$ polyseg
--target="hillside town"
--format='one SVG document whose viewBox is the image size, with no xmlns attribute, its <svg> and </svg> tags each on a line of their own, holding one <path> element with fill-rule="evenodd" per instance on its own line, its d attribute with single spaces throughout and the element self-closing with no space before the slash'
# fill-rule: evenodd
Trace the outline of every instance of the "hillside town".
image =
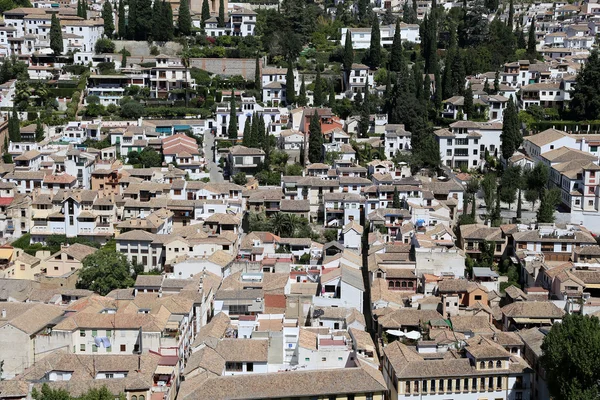
<svg viewBox="0 0 600 400">
<path fill-rule="evenodd" d="M 600 57 L 596 44 L 600 29 L 600 4 L 596 0 L 539 2 L 476 0 L 438 2 L 434 0 L 348 1 L 266 0 L 235 3 L 224 0 L 5 0 L 0 7 L 0 400 L 240 400 L 244 399 L 433 400 L 581 400 L 598 398 L 600 390 Z"/>
</svg>

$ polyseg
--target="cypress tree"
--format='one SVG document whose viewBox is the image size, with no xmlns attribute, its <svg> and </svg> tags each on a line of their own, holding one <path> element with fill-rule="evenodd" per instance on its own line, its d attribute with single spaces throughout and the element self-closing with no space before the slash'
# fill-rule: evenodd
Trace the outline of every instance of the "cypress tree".
<svg viewBox="0 0 600 400">
<path fill-rule="evenodd" d="M 126 37 L 126 21 L 124 5 L 123 0 L 119 0 L 118 9 L 118 36 L 122 39 Z"/>
<path fill-rule="evenodd" d="M 527 54 L 528 57 L 530 61 L 537 59 L 537 43 L 535 29 L 535 19 L 532 19 L 528 35 Z"/>
<path fill-rule="evenodd" d="M 79 17 L 82 17 L 82 11 L 81 11 L 82 9 L 81 0 L 77 0 L 77 14 L 75 14 Z"/>
<path fill-rule="evenodd" d="M 180 3 L 179 13 L 178 20 L 178 30 L 180 35 L 187 36 L 191 34 L 192 23 L 189 5 L 189 0 L 181 0 Z"/>
<path fill-rule="evenodd" d="M 443 100 L 442 95 L 442 79 L 440 75 L 439 68 L 436 72 L 435 77 L 435 86 L 434 101 L 436 111 L 441 109 Z"/>
<path fill-rule="evenodd" d="M 162 8 L 165 15 L 163 22 L 165 29 L 164 37 L 166 41 L 172 40 L 174 36 L 173 14 L 171 5 L 164 0 L 163 0 L 163 4 Z"/>
<path fill-rule="evenodd" d="M 114 22 L 113 10 L 110 1 L 105 1 L 102 10 L 102 16 L 104 23 L 104 32 L 108 38 L 112 38 L 115 27 Z"/>
<path fill-rule="evenodd" d="M 35 137 L 36 142 L 40 142 L 44 140 L 44 135 L 45 137 L 43 126 L 39 118 L 39 116 L 36 122 Z"/>
<path fill-rule="evenodd" d="M 258 54 L 256 58 L 255 68 L 255 72 L 254 83 L 255 89 L 256 91 L 257 89 L 259 98 L 262 99 L 262 94 L 261 83 L 262 85 L 261 79 L 260 60 Z"/>
<path fill-rule="evenodd" d="M 312 163 L 317 163 L 322 161 L 322 146 L 324 141 L 321 129 L 320 120 L 317 109 L 313 109 L 314 113 L 310 120 L 309 129 L 309 161 Z"/>
<path fill-rule="evenodd" d="M 348 83 L 349 76 L 354 60 L 354 53 L 352 45 L 351 34 L 348 30 L 346 34 L 343 57 L 343 69 L 345 73 L 345 82 Z"/>
<path fill-rule="evenodd" d="M 514 4 L 513 0 L 510 0 L 509 5 L 509 12 L 508 16 L 507 25 L 511 32 L 512 32 L 513 28 L 514 12 Z"/>
<path fill-rule="evenodd" d="M 391 51 L 389 65 L 389 70 L 396 72 L 400 71 L 402 64 L 404 63 L 403 58 L 403 48 L 401 38 L 400 18 L 396 23 L 396 24 Z"/>
<path fill-rule="evenodd" d="M 375 69 L 379 67 L 381 63 L 381 50 L 380 33 L 380 29 L 379 22 L 377 18 L 373 18 L 373 21 L 371 31 L 371 37 L 370 46 L 368 54 L 368 60 L 367 64 L 371 69 Z"/>
<path fill-rule="evenodd" d="M 58 19 L 56 13 L 53 13 L 52 15 L 50 31 L 50 47 L 53 51 L 55 56 L 60 55 L 63 51 L 63 43 L 62 32 L 60 24 Z"/>
<path fill-rule="evenodd" d="M 137 30 L 137 0 L 128 0 L 128 5 L 129 5 L 127 17 L 126 33 L 126 37 L 131 40 L 135 39 L 135 35 Z"/>
<path fill-rule="evenodd" d="M 522 143 L 522 137 L 519 128 L 519 123 L 517 111 L 512 96 L 511 96 L 508 102 L 507 108 L 505 109 L 503 117 L 503 124 L 501 136 L 501 147 L 502 157 L 507 160 L 512 156 Z"/>
<path fill-rule="evenodd" d="M 329 92 L 328 105 L 329 107 L 333 107 L 335 104 L 335 91 L 334 84 L 333 81 L 329 87 Z"/>
<path fill-rule="evenodd" d="M 500 90 L 499 73 L 499 71 L 496 71 L 495 76 L 494 83 L 493 94 L 498 94 Z"/>
<path fill-rule="evenodd" d="M 299 95 L 297 101 L 298 105 L 301 106 L 306 106 L 307 104 L 307 95 L 306 93 L 305 78 L 303 74 L 302 77 Z"/>
<path fill-rule="evenodd" d="M 146 40 L 152 32 L 152 26 L 153 22 L 152 15 L 152 4 L 151 0 L 135 0 L 135 28 L 134 32 L 135 40 Z"/>
<path fill-rule="evenodd" d="M 124 48 L 121 52 L 122 56 L 121 63 L 121 68 L 126 68 L 127 64 L 127 53 L 125 49 Z"/>
<path fill-rule="evenodd" d="M 288 63 L 288 67 L 286 75 L 286 101 L 288 105 L 296 103 L 295 87 L 294 76 L 294 67 L 291 59 Z"/>
<path fill-rule="evenodd" d="M 464 103 L 463 110 L 467 117 L 467 119 L 472 119 L 473 117 L 474 108 L 473 99 L 473 93 L 470 83 L 464 95 Z"/>
<path fill-rule="evenodd" d="M 526 49 L 527 45 L 522 27 L 518 29 L 517 40 L 516 45 L 517 49 Z"/>
<path fill-rule="evenodd" d="M 81 5 L 81 16 L 83 19 L 87 19 L 87 9 L 88 5 L 87 4 L 87 0 L 82 0 Z"/>
<path fill-rule="evenodd" d="M 233 140 L 237 140 L 238 136 L 237 115 L 237 111 L 235 101 L 235 97 L 233 89 L 231 93 L 230 106 L 230 119 L 228 127 L 228 137 Z"/>
<path fill-rule="evenodd" d="M 423 82 L 423 93 L 422 97 L 424 101 L 425 105 L 429 103 L 432 97 L 431 90 L 431 79 L 429 74 L 425 74 L 425 76 Z"/>
<path fill-rule="evenodd" d="M 224 0 L 220 0 L 219 3 L 219 9 L 218 26 L 221 27 L 225 27 L 225 13 Z"/>
<path fill-rule="evenodd" d="M 396 186 L 394 186 L 394 189 L 392 203 L 392 208 L 397 209 L 401 208 L 401 204 L 398 190 Z"/>
<path fill-rule="evenodd" d="M 243 132 L 242 145 L 247 147 L 251 147 L 252 137 L 251 138 L 252 133 L 251 118 L 247 116 L 245 123 Z"/>
<path fill-rule="evenodd" d="M 21 141 L 20 126 L 19 118 L 17 111 L 15 107 L 13 107 L 12 115 L 9 116 L 8 125 L 8 134 L 11 142 L 17 142 Z"/>
<path fill-rule="evenodd" d="M 370 124 L 370 111 L 369 96 L 369 92 L 368 81 L 366 81 L 364 89 L 364 99 L 362 105 L 360 114 L 360 118 L 358 126 L 359 134 L 363 137 L 367 137 Z"/>
<path fill-rule="evenodd" d="M 201 18 L 202 29 L 203 27 L 204 29 L 206 20 L 210 19 L 211 15 L 210 16 L 210 11 L 209 7 L 208 0 L 204 0 L 202 5 Z"/>
<path fill-rule="evenodd" d="M 162 3 L 161 0 L 154 0 L 152 8 L 152 31 L 151 35 L 153 40 L 158 41 L 163 41 L 164 30 L 162 25 L 166 15 L 163 15 Z"/>
<path fill-rule="evenodd" d="M 313 94 L 313 106 L 315 107 L 321 107 L 324 101 L 323 94 L 323 90 L 320 70 L 320 66 L 318 64 L 317 66 L 317 72 L 314 84 L 315 86 Z"/>
</svg>

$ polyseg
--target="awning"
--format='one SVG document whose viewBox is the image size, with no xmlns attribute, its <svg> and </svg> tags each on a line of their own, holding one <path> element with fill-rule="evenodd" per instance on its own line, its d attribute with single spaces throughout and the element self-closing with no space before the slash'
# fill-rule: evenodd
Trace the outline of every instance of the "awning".
<svg viewBox="0 0 600 400">
<path fill-rule="evenodd" d="M 600 283 L 588 284 L 586 282 L 585 286 L 586 290 L 587 288 L 594 289 L 600 289 Z"/>
<path fill-rule="evenodd" d="M 10 260 L 12 258 L 14 250 L 11 247 L 10 249 L 4 248 L 5 249 L 0 249 L 0 259 L 6 260 Z"/>
<path fill-rule="evenodd" d="M 174 366 L 160 365 L 158 365 L 155 371 L 155 375 L 172 375 L 172 374 L 174 370 Z"/>
</svg>

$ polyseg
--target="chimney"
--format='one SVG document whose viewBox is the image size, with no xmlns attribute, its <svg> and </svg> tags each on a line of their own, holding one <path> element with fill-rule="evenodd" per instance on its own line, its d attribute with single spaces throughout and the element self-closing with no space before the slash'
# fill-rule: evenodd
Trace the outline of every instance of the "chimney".
<svg viewBox="0 0 600 400">
<path fill-rule="evenodd" d="M 6 317 L 6 309 L 2 309 L 1 314 L 1 318 L 5 319 Z"/>
</svg>

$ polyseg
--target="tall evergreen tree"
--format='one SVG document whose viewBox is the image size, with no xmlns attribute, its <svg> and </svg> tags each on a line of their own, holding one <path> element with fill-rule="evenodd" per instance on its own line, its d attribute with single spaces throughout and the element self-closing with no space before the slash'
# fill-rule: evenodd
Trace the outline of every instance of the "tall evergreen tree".
<svg viewBox="0 0 600 400">
<path fill-rule="evenodd" d="M 501 136 L 501 147 L 502 157 L 507 160 L 511 157 L 521 144 L 523 140 L 519 128 L 519 123 L 517 111 L 512 96 L 511 96 L 508 102 L 507 108 L 505 109 L 503 117 L 503 124 Z"/>
<path fill-rule="evenodd" d="M 201 19 L 202 29 L 203 27 L 204 29 L 206 20 L 210 19 L 211 15 L 210 14 L 210 10 L 208 0 L 203 0 L 201 15 Z"/>
<path fill-rule="evenodd" d="M 587 61 L 581 69 L 576 79 L 576 83 L 571 98 L 570 107 L 574 117 L 580 120 L 593 120 L 600 119 L 600 57 L 597 49 L 593 49 Z"/>
<path fill-rule="evenodd" d="M 513 29 L 514 13 L 514 1 L 512 0 L 510 0 L 509 5 L 509 11 L 508 16 L 507 25 L 510 29 L 511 33 Z"/>
<path fill-rule="evenodd" d="M 370 109 L 369 94 L 369 90 L 368 81 L 366 81 L 364 89 L 364 99 L 361 107 L 360 118 L 358 126 L 358 130 L 361 137 L 367 137 L 370 124 Z"/>
<path fill-rule="evenodd" d="M 403 47 L 401 39 L 401 34 L 400 19 L 397 19 L 392 45 L 389 61 L 389 71 L 399 72 L 404 62 L 403 57 Z"/>
<path fill-rule="evenodd" d="M 313 105 L 314 107 L 318 107 L 322 106 L 324 102 L 323 85 L 321 77 L 320 66 L 321 65 L 317 65 L 317 72 L 314 84 L 313 99 Z"/>
<path fill-rule="evenodd" d="M 518 29 L 516 45 L 517 50 L 518 49 L 526 49 L 527 45 L 522 27 Z"/>
<path fill-rule="evenodd" d="M 125 10 L 123 0 L 119 0 L 118 7 L 118 34 L 119 38 L 124 39 L 126 36 L 126 23 Z"/>
<path fill-rule="evenodd" d="M 255 89 L 258 93 L 259 99 L 262 99 L 262 82 L 261 75 L 260 62 L 260 58 L 257 54 L 255 65 L 255 72 L 254 83 Z"/>
<path fill-rule="evenodd" d="M 493 94 L 498 94 L 500 90 L 499 73 L 499 71 L 496 71 L 495 76 L 494 83 Z"/>
<path fill-rule="evenodd" d="M 152 0 L 134 0 L 134 7 L 135 9 L 134 13 L 135 23 L 133 27 L 134 29 L 133 31 L 135 40 L 146 40 L 152 32 L 152 25 L 153 21 L 152 16 Z M 129 0 L 130 8 L 131 9 L 132 0 Z M 182 2 L 188 0 L 182 0 Z"/>
<path fill-rule="evenodd" d="M 288 62 L 288 66 L 286 76 L 286 101 L 288 105 L 296 103 L 295 85 L 294 76 L 294 66 L 291 60 Z"/>
<path fill-rule="evenodd" d="M 173 14 L 171 4 L 165 0 L 162 0 L 163 5 L 162 6 L 164 14 L 165 15 L 162 22 L 162 27 L 163 25 L 165 30 L 164 37 L 165 41 L 173 40 L 174 34 Z M 186 99 L 187 102 L 187 96 Z"/>
<path fill-rule="evenodd" d="M 467 119 L 473 119 L 474 107 L 473 91 L 471 85 L 469 84 L 466 91 L 465 90 L 464 101 L 463 110 L 465 115 L 467 116 Z"/>
<path fill-rule="evenodd" d="M 334 84 L 332 81 L 331 84 L 329 86 L 329 92 L 328 105 L 330 108 L 334 106 L 335 104 L 335 89 Z"/>
<path fill-rule="evenodd" d="M 163 28 L 163 22 L 165 18 L 165 15 L 163 15 L 162 2 L 161 0 L 154 0 L 152 8 L 152 27 L 151 25 L 152 31 L 151 36 L 153 40 L 158 41 L 162 41 L 164 33 Z"/>
<path fill-rule="evenodd" d="M 537 44 L 535 28 L 535 19 L 532 19 L 532 21 L 529 29 L 528 38 L 527 51 L 527 55 L 530 61 L 537 59 Z"/>
<path fill-rule="evenodd" d="M 398 190 L 396 186 L 394 186 L 393 196 L 392 203 L 392 208 L 396 209 L 400 209 L 402 205 L 401 206 L 401 202 Z"/>
<path fill-rule="evenodd" d="M 104 23 L 104 32 L 108 38 L 112 38 L 115 29 L 114 22 L 113 10 L 111 4 L 111 2 L 107 0 L 104 3 L 102 10 L 102 16 Z"/>
<path fill-rule="evenodd" d="M 421 33 L 421 46 L 423 58 L 425 59 L 425 73 L 434 73 L 437 62 L 437 22 L 435 17 L 435 13 L 432 13 L 428 16 L 426 15 L 420 27 Z"/>
<path fill-rule="evenodd" d="M 224 0 L 220 0 L 219 3 L 219 9 L 218 26 L 221 27 L 225 27 L 225 11 Z"/>
<path fill-rule="evenodd" d="M 19 117 L 17 111 L 15 107 L 13 107 L 12 114 L 9 118 L 8 123 L 8 133 L 10 141 L 17 142 L 21 141 L 20 126 Z"/>
<path fill-rule="evenodd" d="M 423 80 L 423 85 L 422 98 L 425 104 L 427 105 L 431 99 L 432 98 L 431 89 L 431 81 L 430 74 L 425 74 L 425 76 Z"/>
<path fill-rule="evenodd" d="M 345 86 L 347 87 L 349 76 L 354 60 L 354 53 L 352 45 L 351 35 L 348 31 L 346 34 L 344 49 L 343 58 L 343 68 L 345 75 Z"/>
<path fill-rule="evenodd" d="M 453 73 L 452 68 L 454 64 L 454 58 L 456 57 L 457 49 L 457 41 L 456 26 L 451 23 L 449 28 L 450 34 L 449 43 L 444 62 L 444 68 L 442 80 L 442 100 L 452 97 L 455 93 L 455 89 L 453 83 Z"/>
<path fill-rule="evenodd" d="M 238 138 L 237 110 L 235 101 L 235 97 L 233 89 L 231 93 L 230 106 L 230 119 L 228 127 L 228 135 L 229 139 L 237 140 Z"/>
<path fill-rule="evenodd" d="M 375 17 L 373 20 L 371 31 L 371 38 L 367 61 L 367 65 L 372 69 L 379 68 L 381 63 L 381 52 L 380 29 L 379 20 Z"/>
<path fill-rule="evenodd" d="M 322 148 L 324 141 L 320 122 L 320 118 L 316 109 L 315 109 L 310 121 L 309 128 L 309 152 L 308 154 L 310 163 L 317 163 L 322 161 Z"/>
<path fill-rule="evenodd" d="M 251 146 L 252 136 L 251 138 L 252 133 L 251 118 L 247 117 L 245 121 L 244 129 L 243 132 L 242 145 L 248 147 L 253 147 Z"/>
<path fill-rule="evenodd" d="M 138 29 L 137 22 L 138 22 L 137 11 L 137 0 L 127 0 L 128 6 L 127 18 L 126 27 L 126 35 L 127 39 L 135 40 L 135 36 Z"/>
<path fill-rule="evenodd" d="M 180 36 L 181 35 L 187 36 L 191 34 L 192 21 L 190 11 L 189 4 L 189 0 L 181 0 L 180 3 L 178 21 L 178 25 L 177 25 Z"/>
<path fill-rule="evenodd" d="M 53 13 L 51 18 L 50 37 L 50 47 L 53 51 L 55 56 L 60 55 L 63 51 L 63 43 L 62 32 L 59 20 L 58 19 L 56 13 Z"/>
<path fill-rule="evenodd" d="M 76 15 L 81 18 L 82 16 L 82 5 L 81 0 L 77 0 L 77 13 Z"/>
<path fill-rule="evenodd" d="M 82 0 L 81 3 L 81 18 L 86 19 L 87 19 L 87 9 L 88 7 L 87 0 Z"/>
<path fill-rule="evenodd" d="M 297 102 L 298 106 L 302 107 L 307 105 L 307 96 L 306 91 L 305 78 L 303 74 L 302 77 L 299 95 L 297 99 Z"/>
<path fill-rule="evenodd" d="M 43 126 L 38 115 L 38 118 L 36 122 L 35 137 L 36 142 L 40 142 L 44 140 L 45 135 Z"/>
<path fill-rule="evenodd" d="M 442 86 L 442 79 L 440 75 L 439 68 L 436 72 L 435 77 L 435 86 L 434 101 L 435 109 L 439 111 L 442 107 L 443 98 L 442 97 L 443 93 Z"/>
</svg>

